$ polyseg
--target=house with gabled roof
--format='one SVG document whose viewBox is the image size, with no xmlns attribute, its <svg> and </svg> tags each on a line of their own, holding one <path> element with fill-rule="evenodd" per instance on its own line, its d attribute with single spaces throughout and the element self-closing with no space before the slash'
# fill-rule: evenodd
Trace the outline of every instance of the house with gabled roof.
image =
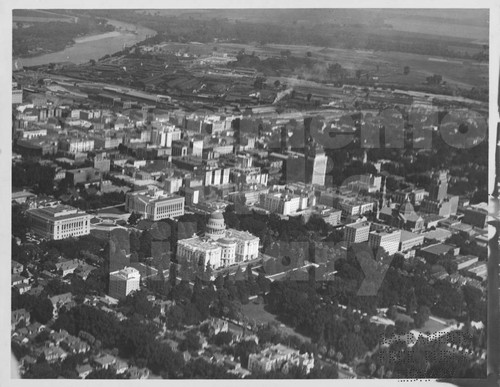
<svg viewBox="0 0 500 387">
<path fill-rule="evenodd" d="M 14 330 L 17 325 L 22 321 L 24 321 L 25 325 L 28 325 L 30 321 L 30 313 L 23 308 L 22 309 L 18 309 L 11 312 L 11 329 Z"/>
<path fill-rule="evenodd" d="M 83 379 L 85 379 L 93 370 L 93 368 L 88 364 L 84 364 L 82 365 L 77 365 L 76 368 L 76 372 L 77 372 L 79 377 Z"/>
<path fill-rule="evenodd" d="M 77 337 L 70 335 L 68 335 L 61 344 L 62 344 L 63 348 L 69 352 L 73 354 L 77 354 L 84 353 L 88 352 L 90 350 L 90 346 L 84 341 Z"/>
<path fill-rule="evenodd" d="M 80 263 L 77 259 L 73 259 L 75 260 L 66 260 L 56 263 L 55 265 L 59 274 L 63 277 L 64 277 L 70 274 L 73 274 L 78 267 Z"/>
<path fill-rule="evenodd" d="M 43 353 L 47 362 L 50 363 L 65 359 L 67 357 L 67 353 L 61 348 L 57 346 L 52 346 L 50 347 L 44 347 L 43 349 Z"/>
<path fill-rule="evenodd" d="M 146 379 L 148 378 L 150 373 L 149 369 L 145 368 L 139 368 L 135 366 L 133 366 L 128 369 L 128 373 L 130 377 L 130 379 Z"/>
<path fill-rule="evenodd" d="M 73 296 L 71 292 L 50 297 L 50 301 L 51 301 L 54 309 L 53 310 L 53 317 L 56 318 L 58 317 L 58 313 L 62 306 L 65 306 L 66 308 L 70 308 L 75 305 L 74 301 L 73 300 Z"/>
<path fill-rule="evenodd" d="M 107 369 L 113 365 L 114 364 L 115 364 L 117 359 L 114 356 L 107 354 L 104 355 L 94 359 L 94 362 L 99 369 Z"/>
</svg>

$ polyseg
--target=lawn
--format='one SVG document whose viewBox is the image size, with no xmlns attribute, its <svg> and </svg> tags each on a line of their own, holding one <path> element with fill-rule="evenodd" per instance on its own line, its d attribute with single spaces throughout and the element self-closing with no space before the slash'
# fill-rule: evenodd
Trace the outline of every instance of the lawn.
<svg viewBox="0 0 500 387">
<path fill-rule="evenodd" d="M 242 311 L 245 316 L 251 320 L 253 320 L 258 324 L 264 324 L 268 323 L 273 322 L 280 324 L 280 329 L 289 335 L 293 335 L 298 336 L 302 340 L 307 342 L 311 342 L 311 339 L 298 333 L 294 329 L 283 324 L 276 318 L 276 316 L 268 312 L 264 308 L 264 304 L 261 303 L 257 304 L 251 302 L 245 305 L 242 305 Z"/>
<path fill-rule="evenodd" d="M 428 333 L 433 334 L 447 327 L 449 325 L 442 324 L 442 323 L 432 319 L 433 318 L 429 318 L 429 319 L 422 328 L 416 330 L 426 334 Z"/>
</svg>

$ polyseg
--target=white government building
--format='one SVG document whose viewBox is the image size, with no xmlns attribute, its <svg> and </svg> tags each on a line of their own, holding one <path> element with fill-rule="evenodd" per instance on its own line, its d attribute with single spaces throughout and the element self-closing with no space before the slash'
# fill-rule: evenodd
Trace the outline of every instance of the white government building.
<svg viewBox="0 0 500 387">
<path fill-rule="evenodd" d="M 177 252 L 177 256 L 178 260 L 187 260 L 191 262 L 195 260 L 203 259 L 205 264 L 209 262 L 213 268 L 226 267 L 236 263 L 242 262 L 257 258 L 259 253 L 259 238 L 246 231 L 241 231 L 233 229 L 226 229 L 226 227 L 223 215 L 220 211 L 215 211 L 211 215 L 207 225 L 207 230 L 204 237 L 194 237 L 178 241 Z"/>
<path fill-rule="evenodd" d="M 47 207 L 28 210 L 27 215 L 31 223 L 30 226 L 32 231 L 44 238 L 55 240 L 64 239 L 70 237 L 77 237 L 90 234 L 90 220 L 92 216 L 71 206 L 65 205 L 56 205 Z"/>
<path fill-rule="evenodd" d="M 148 189 L 144 190 L 129 192 L 126 195 L 125 208 L 127 212 L 135 212 L 140 214 L 146 219 L 155 221 L 168 218 L 178 217 L 184 215 L 184 210 L 185 198 L 177 195 L 172 195 L 168 194 L 154 186 L 149 186 Z"/>
</svg>

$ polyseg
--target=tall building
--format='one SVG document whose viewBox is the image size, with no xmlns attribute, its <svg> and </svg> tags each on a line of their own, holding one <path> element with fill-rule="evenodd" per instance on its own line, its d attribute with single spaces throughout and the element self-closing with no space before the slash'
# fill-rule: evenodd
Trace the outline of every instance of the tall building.
<svg viewBox="0 0 500 387">
<path fill-rule="evenodd" d="M 324 153 L 317 153 L 314 156 L 310 157 L 306 160 L 306 176 L 310 176 L 310 184 L 316 185 L 325 186 L 325 180 L 328 158 Z M 306 183 L 309 183 L 307 180 Z"/>
<path fill-rule="evenodd" d="M 367 222 L 357 222 L 355 223 L 349 224 L 345 226 L 344 234 L 344 238 L 349 246 L 356 243 L 360 243 L 368 241 L 369 237 L 371 223 Z"/>
<path fill-rule="evenodd" d="M 205 186 L 209 186 L 210 185 L 215 186 L 224 185 L 229 183 L 230 175 L 230 168 L 219 168 L 221 169 L 217 169 L 207 170 L 205 173 Z"/>
<path fill-rule="evenodd" d="M 127 193 L 126 196 L 125 208 L 127 212 L 135 212 L 143 215 L 144 218 L 155 221 L 162 219 L 178 217 L 184 215 L 184 210 L 185 198 L 177 195 L 171 195 L 165 194 L 163 190 L 159 190 L 157 187 L 151 186 L 146 190 L 136 191 Z"/>
<path fill-rule="evenodd" d="M 76 237 L 90 234 L 90 223 L 91 215 L 70 206 L 64 205 L 56 205 L 58 206 L 33 209 L 27 211 L 27 215 L 30 221 L 32 231 L 41 236 L 48 239 L 57 240 L 64 239 L 70 237 Z"/>
<path fill-rule="evenodd" d="M 376 249 L 382 247 L 390 255 L 394 254 L 398 251 L 401 238 L 401 230 L 385 231 L 377 230 L 369 233 L 368 243 L 371 248 Z"/>
<path fill-rule="evenodd" d="M 460 197 L 447 194 L 448 184 L 448 175 L 447 171 L 440 171 L 433 174 L 431 183 L 429 187 L 429 193 L 428 197 L 423 199 L 420 207 L 420 211 L 430 213 L 438 214 L 439 216 L 448 217 L 457 213 L 459 198 Z"/>
<path fill-rule="evenodd" d="M 287 151 L 286 168 L 286 179 L 287 183 L 300 182 L 307 184 L 313 184 L 323 186 L 325 185 L 325 181 L 328 158 L 323 152 L 318 152 L 307 156 L 302 153 Z"/>
<path fill-rule="evenodd" d="M 446 171 L 439 171 L 432 176 L 432 180 L 431 184 L 429 188 L 429 200 L 441 201 L 447 196 L 448 182 L 448 177 Z"/>
<path fill-rule="evenodd" d="M 138 270 L 134 268 L 130 267 L 125 267 L 124 269 L 116 271 L 110 273 L 109 282 L 109 296 L 118 299 L 123 299 L 132 292 L 140 289 L 140 274 Z"/>
</svg>

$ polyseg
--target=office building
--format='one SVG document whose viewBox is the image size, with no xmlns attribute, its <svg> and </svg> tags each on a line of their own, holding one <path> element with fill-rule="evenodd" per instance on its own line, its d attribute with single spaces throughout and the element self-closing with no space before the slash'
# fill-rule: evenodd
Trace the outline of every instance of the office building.
<svg viewBox="0 0 500 387">
<path fill-rule="evenodd" d="M 371 226 L 370 222 L 357 222 L 355 223 L 349 224 L 345 226 L 344 234 L 344 238 L 348 246 L 356 243 L 360 243 L 368 241 Z"/>
<path fill-rule="evenodd" d="M 292 215 L 299 211 L 306 209 L 308 206 L 308 196 L 301 196 L 288 193 L 276 192 L 269 193 L 260 195 L 259 206 L 264 209 L 270 212 L 275 213 L 286 216 L 288 215 Z"/>
<path fill-rule="evenodd" d="M 140 274 L 138 270 L 134 268 L 130 267 L 125 267 L 124 269 L 116 271 L 110 273 L 109 282 L 109 296 L 118 299 L 123 299 L 132 292 L 140 289 Z"/>
<path fill-rule="evenodd" d="M 488 215 L 488 211 L 484 208 L 477 206 L 469 206 L 463 210 L 464 214 L 463 223 L 465 223 L 482 229 L 486 226 L 487 222 Z"/>
<path fill-rule="evenodd" d="M 71 139 L 64 139 L 59 142 L 59 149 L 67 152 L 72 154 L 88 152 L 94 150 L 94 139 L 85 139 L 73 138 Z"/>
<path fill-rule="evenodd" d="M 214 186 L 224 185 L 229 183 L 230 173 L 230 168 L 223 168 L 219 169 L 214 169 L 205 171 L 205 178 L 204 185 L 207 186 L 211 185 Z"/>
<path fill-rule="evenodd" d="M 127 212 L 135 212 L 141 214 L 146 219 L 156 221 L 162 219 L 178 217 L 184 215 L 184 210 L 185 198 L 177 195 L 173 195 L 165 194 L 163 190 L 161 190 L 154 186 L 150 186 L 147 190 L 136 191 L 127 193 L 126 196 L 125 208 Z"/>
<path fill-rule="evenodd" d="M 383 248 L 387 254 L 392 255 L 398 251 L 400 243 L 401 237 L 401 230 L 386 230 L 388 231 L 381 230 L 377 230 L 369 233 L 368 244 L 373 249 Z"/>
<path fill-rule="evenodd" d="M 404 252 L 406 252 L 414 248 L 423 244 L 425 239 L 424 235 L 420 234 L 413 233 L 402 229 L 401 234 L 400 243 L 399 247 L 399 251 Z"/>
</svg>

